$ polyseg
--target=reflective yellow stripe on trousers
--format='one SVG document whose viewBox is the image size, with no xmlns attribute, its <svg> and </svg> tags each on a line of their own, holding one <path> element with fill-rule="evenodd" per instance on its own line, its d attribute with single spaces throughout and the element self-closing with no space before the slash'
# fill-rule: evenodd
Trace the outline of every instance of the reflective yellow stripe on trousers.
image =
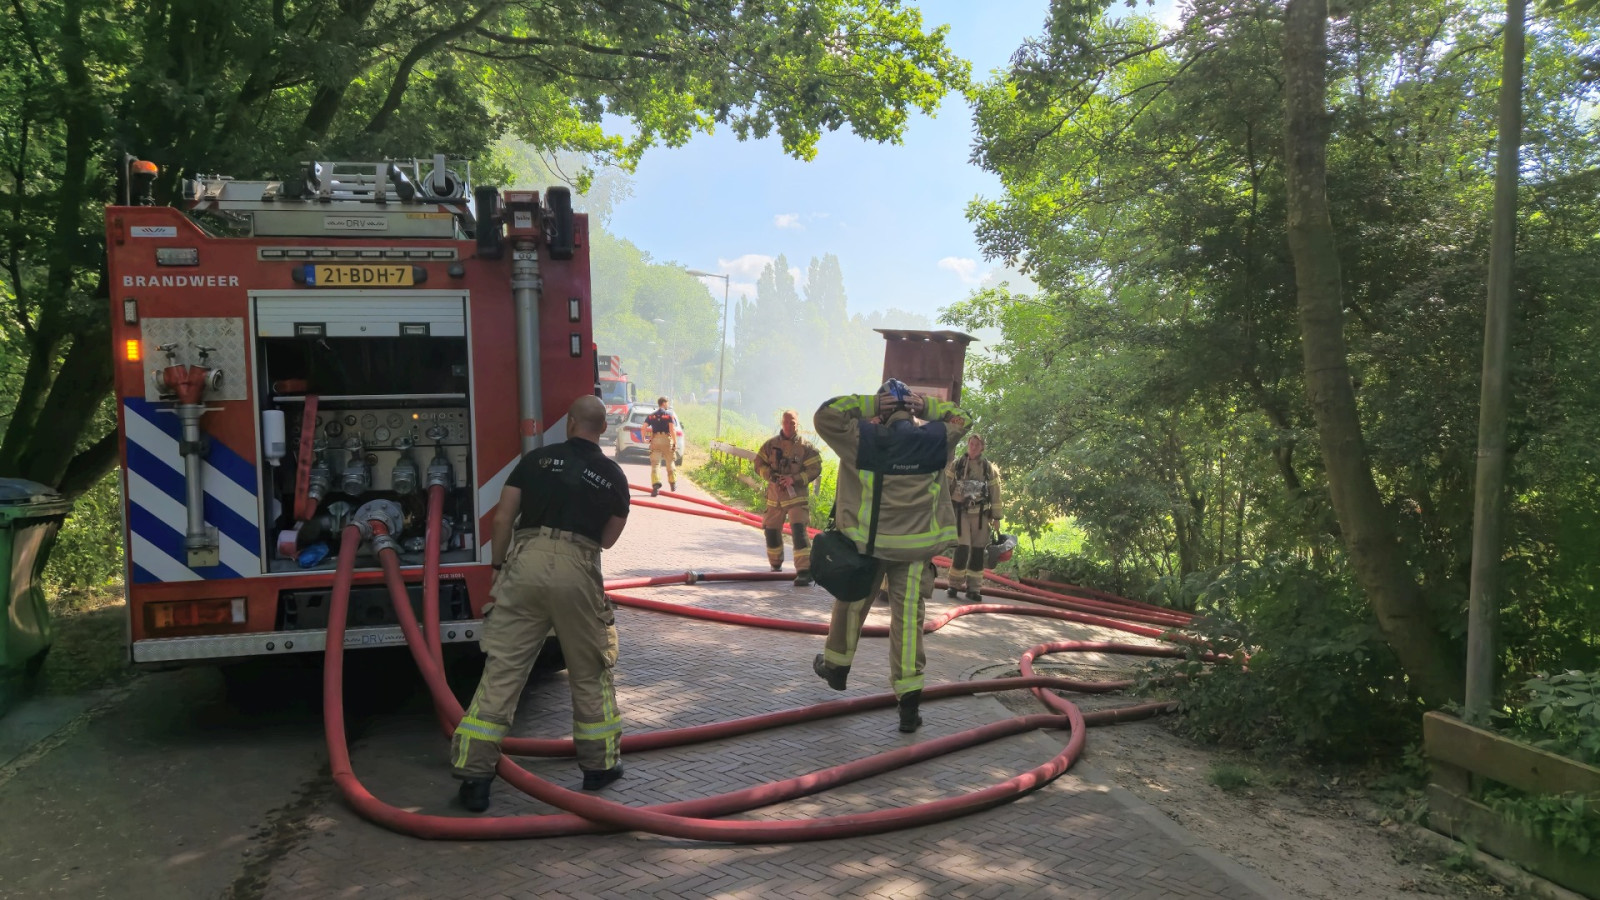
<svg viewBox="0 0 1600 900">
<path fill-rule="evenodd" d="M 916 613 L 917 606 L 921 599 L 921 580 L 927 565 L 921 563 L 911 563 L 907 572 L 905 596 L 899 598 L 902 605 L 900 620 L 901 627 L 900 640 L 900 671 L 903 676 L 892 685 L 897 697 L 911 691 L 921 691 L 925 677 L 919 672 L 913 675 L 905 674 L 916 672 L 918 641 L 922 628 L 922 623 Z"/>
<path fill-rule="evenodd" d="M 622 730 L 620 714 L 616 706 L 611 672 L 607 670 L 601 674 L 602 713 L 607 717 L 599 722 L 583 722 L 575 719 L 573 723 L 573 740 L 604 741 L 603 767 L 608 769 L 618 765 L 620 754 L 620 737 Z"/>
</svg>

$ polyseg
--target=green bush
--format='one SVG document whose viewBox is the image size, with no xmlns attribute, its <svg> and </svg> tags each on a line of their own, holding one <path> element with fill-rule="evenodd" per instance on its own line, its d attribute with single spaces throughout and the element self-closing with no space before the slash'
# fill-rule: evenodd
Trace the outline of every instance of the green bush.
<svg viewBox="0 0 1600 900">
<path fill-rule="evenodd" d="M 1178 680 L 1176 690 L 1182 714 L 1177 727 L 1199 740 L 1263 751 L 1294 752 L 1318 759 L 1357 761 L 1401 753 L 1420 728 L 1420 710 L 1406 686 L 1402 672 L 1356 588 L 1342 578 L 1314 570 L 1298 559 L 1273 559 L 1260 564 L 1240 564 L 1229 567 L 1197 597 L 1201 614 L 1195 627 L 1225 659 L 1213 664 L 1202 661 L 1194 650 L 1180 668 L 1189 677 Z"/>
<path fill-rule="evenodd" d="M 1136 573 L 1118 569 L 1109 562 L 1083 552 L 1064 552 L 1039 546 L 1029 549 L 1027 541 L 1023 541 L 1008 564 L 1002 565 L 1002 571 L 1009 569 L 1021 576 L 1086 587 L 1141 601 L 1160 602 L 1160 598 L 1155 596 L 1152 582 Z"/>
<path fill-rule="evenodd" d="M 1519 825 L 1527 834 L 1561 848 L 1567 848 L 1587 857 L 1600 847 L 1600 816 L 1593 802 L 1573 793 L 1560 796 L 1530 794 L 1502 785 L 1492 785 L 1483 792 L 1483 799 L 1485 804 Z"/>
<path fill-rule="evenodd" d="M 72 512 L 60 530 L 43 576 L 46 587 L 56 593 L 95 591 L 120 584 L 124 570 L 120 476 L 114 470 L 76 500 Z"/>
<path fill-rule="evenodd" d="M 1589 673 L 1575 670 L 1552 675 L 1541 672 L 1523 684 L 1525 699 L 1520 707 L 1502 717 L 1507 721 L 1503 729 L 1541 748 L 1590 764 L 1600 763 L 1600 672 Z"/>
</svg>

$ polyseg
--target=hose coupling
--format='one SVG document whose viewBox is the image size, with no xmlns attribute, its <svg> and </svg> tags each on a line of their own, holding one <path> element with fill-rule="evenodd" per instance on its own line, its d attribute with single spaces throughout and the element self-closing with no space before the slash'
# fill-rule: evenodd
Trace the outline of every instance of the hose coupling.
<svg viewBox="0 0 1600 900">
<path fill-rule="evenodd" d="M 363 539 L 373 541 L 376 548 L 376 535 L 384 535 L 394 539 L 401 533 L 403 525 L 403 512 L 399 504 L 390 500 L 373 500 L 358 508 L 352 520 L 360 528 Z"/>
<path fill-rule="evenodd" d="M 453 483 L 453 476 L 452 469 L 448 461 L 441 461 L 437 458 L 427 466 L 425 485 L 429 488 L 440 486 L 447 488 L 451 487 Z"/>
</svg>

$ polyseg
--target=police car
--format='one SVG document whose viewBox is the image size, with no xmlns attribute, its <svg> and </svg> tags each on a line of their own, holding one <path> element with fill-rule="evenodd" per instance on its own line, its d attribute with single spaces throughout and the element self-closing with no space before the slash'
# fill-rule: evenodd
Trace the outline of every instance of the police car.
<svg viewBox="0 0 1600 900">
<path fill-rule="evenodd" d="M 650 446 L 650 429 L 645 420 L 658 407 L 647 404 L 635 404 L 630 409 L 626 420 L 619 426 L 615 444 L 615 457 L 621 459 L 631 452 L 636 452 L 648 457 Z M 679 421 L 675 438 L 675 465 L 682 465 L 685 442 L 683 429 Z"/>
</svg>

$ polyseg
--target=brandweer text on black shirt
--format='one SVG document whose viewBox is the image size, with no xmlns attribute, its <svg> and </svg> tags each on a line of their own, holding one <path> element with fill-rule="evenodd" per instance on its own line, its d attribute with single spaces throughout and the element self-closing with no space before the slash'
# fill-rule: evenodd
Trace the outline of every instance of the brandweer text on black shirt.
<svg viewBox="0 0 1600 900">
<path fill-rule="evenodd" d="M 524 456 L 510 475 L 507 485 L 521 490 L 521 510 L 518 528 L 549 527 L 582 535 L 599 542 L 604 527 L 612 516 L 627 517 L 629 509 L 629 490 L 623 471 L 614 461 L 606 457 L 595 442 L 573 436 L 564 442 L 530 452 Z"/>
</svg>

